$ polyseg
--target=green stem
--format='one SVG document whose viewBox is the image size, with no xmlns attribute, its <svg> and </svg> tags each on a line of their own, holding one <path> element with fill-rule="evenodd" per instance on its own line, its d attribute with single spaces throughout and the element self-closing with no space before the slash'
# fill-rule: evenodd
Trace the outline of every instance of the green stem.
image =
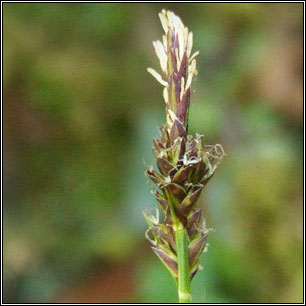
<svg viewBox="0 0 306 306">
<path fill-rule="evenodd" d="M 178 279 L 177 283 L 179 302 L 182 303 L 190 303 L 191 301 L 190 285 L 189 266 L 189 255 L 188 246 L 189 244 L 187 231 L 179 220 L 176 216 L 173 204 L 171 197 L 167 189 L 165 191 L 167 199 L 169 203 L 172 218 L 173 226 L 175 233 L 177 255 L 178 273 Z"/>
<path fill-rule="evenodd" d="M 189 272 L 188 247 L 188 236 L 186 230 L 183 225 L 179 222 L 174 228 L 176 235 L 177 260 L 178 264 L 178 295 L 180 303 L 191 303 L 190 282 Z"/>
</svg>

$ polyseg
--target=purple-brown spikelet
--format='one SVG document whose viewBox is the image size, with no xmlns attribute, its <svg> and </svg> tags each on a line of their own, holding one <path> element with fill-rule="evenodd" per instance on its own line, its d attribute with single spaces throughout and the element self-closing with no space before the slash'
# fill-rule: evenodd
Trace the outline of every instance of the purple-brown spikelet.
<svg viewBox="0 0 306 306">
<path fill-rule="evenodd" d="M 178 271 L 175 229 L 173 225 L 179 222 L 187 232 L 188 237 L 189 276 L 191 280 L 199 268 L 199 257 L 205 247 L 208 231 L 205 226 L 201 210 L 197 205 L 197 201 L 204 187 L 213 175 L 219 162 L 224 156 L 222 145 L 206 145 L 203 140 L 203 136 L 198 134 L 194 137 L 187 135 L 188 123 L 188 113 L 190 102 L 190 89 L 193 77 L 197 73 L 195 56 L 200 52 L 191 53 L 193 41 L 193 35 L 183 24 L 180 18 L 172 12 L 163 10 L 159 15 L 165 34 L 160 41 L 153 42 L 163 72 L 164 78 L 150 67 L 148 71 L 164 86 L 163 95 L 166 105 L 166 124 L 159 127 L 160 133 L 160 139 L 153 139 L 153 153 L 155 157 L 158 171 L 151 168 L 146 171 L 147 176 L 157 185 L 153 191 L 160 209 L 164 215 L 164 220 L 159 220 L 159 215 L 155 216 L 144 214 L 149 227 L 145 235 L 153 245 L 153 250 L 176 280 L 178 276 Z"/>
</svg>

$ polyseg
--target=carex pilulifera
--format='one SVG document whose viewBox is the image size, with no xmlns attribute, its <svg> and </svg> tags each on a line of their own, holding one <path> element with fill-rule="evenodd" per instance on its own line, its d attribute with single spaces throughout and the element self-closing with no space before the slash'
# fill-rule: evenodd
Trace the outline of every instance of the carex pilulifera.
<svg viewBox="0 0 306 306">
<path fill-rule="evenodd" d="M 161 23 L 165 33 L 162 37 L 162 41 L 154 41 L 153 44 L 156 54 L 159 59 L 163 76 L 151 68 L 147 70 L 163 87 L 163 97 L 166 107 L 166 123 L 159 127 L 160 133 L 160 139 L 153 139 L 153 153 L 156 159 L 156 171 L 152 166 L 145 172 L 155 185 L 152 192 L 155 196 L 159 207 L 156 216 L 148 213 L 143 213 L 149 227 L 146 233 L 146 237 L 153 245 L 152 249 L 171 273 L 177 283 L 179 282 L 180 270 L 178 243 L 178 231 L 184 231 L 186 236 L 185 251 L 188 261 L 187 265 L 189 281 L 193 278 L 199 268 L 199 258 L 205 247 L 209 230 L 206 228 L 201 209 L 196 204 L 202 191 L 215 172 L 217 166 L 225 154 L 221 145 L 208 145 L 204 143 L 203 135 L 198 134 L 194 136 L 188 135 L 188 118 L 191 88 L 193 76 L 197 74 L 196 65 L 196 58 L 199 52 L 192 53 L 193 35 L 184 25 L 179 17 L 172 12 L 163 10 L 159 15 Z M 163 217 L 159 218 L 159 211 L 163 213 Z"/>
</svg>

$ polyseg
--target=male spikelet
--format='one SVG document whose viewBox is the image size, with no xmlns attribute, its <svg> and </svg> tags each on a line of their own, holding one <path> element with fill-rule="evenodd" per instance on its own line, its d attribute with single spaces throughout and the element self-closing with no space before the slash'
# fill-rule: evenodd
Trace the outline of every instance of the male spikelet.
<svg viewBox="0 0 306 306">
<path fill-rule="evenodd" d="M 205 247 L 208 230 L 206 229 L 201 210 L 196 204 L 202 190 L 213 175 L 219 162 L 225 156 L 221 145 L 204 145 L 203 136 L 198 134 L 194 137 L 187 135 L 188 121 L 188 112 L 190 100 L 190 89 L 193 77 L 197 72 L 195 59 L 199 52 L 191 53 L 193 42 L 193 34 L 183 24 L 180 18 L 172 12 L 163 10 L 159 15 L 165 33 L 162 37 L 162 41 L 154 41 L 153 45 L 165 78 L 150 67 L 147 71 L 152 74 L 155 79 L 164 86 L 163 95 L 166 105 L 166 124 L 159 127 L 161 135 L 160 139 L 153 139 L 153 153 L 156 159 L 159 172 L 155 171 L 152 167 L 145 172 L 155 184 L 157 188 L 152 191 L 165 217 L 163 221 L 159 221 L 159 215 L 155 217 L 146 213 L 144 214 L 149 227 L 145 235 L 153 245 L 154 251 L 170 272 L 176 281 L 178 280 L 177 232 L 178 228 L 184 229 L 187 234 L 189 269 L 188 273 L 191 280 L 199 268 L 199 257 Z"/>
</svg>

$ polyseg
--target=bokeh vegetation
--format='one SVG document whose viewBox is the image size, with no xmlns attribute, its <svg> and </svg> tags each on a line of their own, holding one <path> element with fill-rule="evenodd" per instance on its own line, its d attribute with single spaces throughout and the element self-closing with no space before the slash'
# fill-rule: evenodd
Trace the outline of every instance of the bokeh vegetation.
<svg viewBox="0 0 306 306">
<path fill-rule="evenodd" d="M 177 301 L 175 285 L 144 239 L 145 223 L 141 212 L 156 204 L 144 177 L 145 164 L 152 164 L 151 141 L 158 133 L 156 126 L 165 122 L 164 105 L 160 86 L 146 71 L 146 67 L 159 67 L 151 42 L 161 36 L 162 30 L 157 15 L 162 8 L 173 10 L 194 33 L 194 50 L 201 50 L 197 61 L 199 74 L 193 88 L 189 123 L 190 131 L 204 133 L 207 143 L 222 143 L 228 155 L 207 187 L 201 199 L 208 226 L 216 229 L 209 237 L 209 251 L 200 259 L 205 271 L 199 271 L 192 284 L 193 302 L 302 302 L 303 282 L 302 208 L 303 170 L 303 5 L 294 3 L 212 4 L 170 4 L 42 3 L 4 3 L 4 10 L 4 121 L 3 126 L 4 148 L 4 301 L 12 303 L 55 302 L 173 302 Z"/>
</svg>

